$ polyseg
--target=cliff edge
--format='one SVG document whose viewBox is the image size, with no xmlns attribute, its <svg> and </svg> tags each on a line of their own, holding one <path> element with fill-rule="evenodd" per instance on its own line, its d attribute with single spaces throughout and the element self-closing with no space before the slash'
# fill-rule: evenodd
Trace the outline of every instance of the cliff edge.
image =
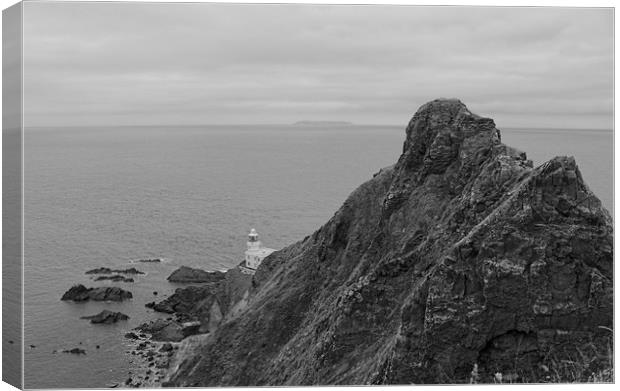
<svg viewBox="0 0 620 391">
<path fill-rule="evenodd" d="M 492 382 L 500 372 L 506 380 L 525 382 L 553 381 L 558 379 L 582 381 L 607 364 L 613 317 L 613 237 L 611 217 L 585 183 L 573 157 L 557 157 L 534 169 L 526 154 L 503 144 L 493 120 L 475 115 L 460 101 L 441 99 L 424 104 L 408 123 L 402 155 L 394 166 L 383 169 L 353 192 L 331 219 L 314 234 L 267 257 L 256 272 L 244 308 L 228 316 L 194 351 L 183 358 L 167 385 L 178 386 L 455 383 L 475 381 Z M 566 362 L 577 359 L 588 362 L 583 374 L 572 371 Z"/>
</svg>

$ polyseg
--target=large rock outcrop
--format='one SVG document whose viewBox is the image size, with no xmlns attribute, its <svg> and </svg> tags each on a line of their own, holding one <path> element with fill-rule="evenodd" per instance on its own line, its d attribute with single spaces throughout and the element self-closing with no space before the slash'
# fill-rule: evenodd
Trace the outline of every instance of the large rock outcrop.
<svg viewBox="0 0 620 391">
<path fill-rule="evenodd" d="M 251 275 L 242 273 L 239 268 L 232 268 L 224 273 L 220 272 L 214 273 L 207 272 L 197 269 L 191 269 L 194 276 L 198 272 L 207 273 L 212 281 L 196 286 L 190 286 L 183 288 L 177 288 L 171 296 L 157 303 L 153 302 L 145 305 L 159 312 L 175 315 L 174 319 L 161 319 L 141 325 L 138 329 L 151 334 L 154 340 L 165 341 L 179 341 L 190 335 L 211 332 L 217 328 L 226 315 L 242 307 L 252 280 Z M 187 324 L 193 325 L 189 329 Z"/>
<path fill-rule="evenodd" d="M 81 317 L 81 319 L 85 319 L 90 320 L 91 323 L 96 324 L 111 324 L 115 323 L 119 321 L 128 320 L 129 316 L 120 312 L 116 312 L 107 310 L 104 310 L 99 313 L 95 315 Z"/>
<path fill-rule="evenodd" d="M 81 284 L 73 286 L 63 294 L 61 301 L 69 301 L 82 302 L 91 300 L 96 301 L 122 301 L 133 297 L 132 293 L 121 288 L 117 287 L 101 287 L 87 288 Z"/>
<path fill-rule="evenodd" d="M 182 266 L 176 270 L 166 279 L 171 282 L 184 283 L 211 283 L 220 281 L 224 279 L 224 273 L 219 271 L 208 272 L 203 270 L 189 267 L 185 266 Z"/>
<path fill-rule="evenodd" d="M 502 144 L 499 131 L 492 120 L 472 114 L 459 100 L 435 100 L 422 106 L 408 124 L 403 152 L 396 165 L 382 170 L 352 193 L 330 221 L 309 237 L 267 257 L 255 274 L 246 307 L 225 317 L 224 323 L 191 354 L 187 355 L 169 379 L 172 386 L 453 383 L 474 381 L 491 382 L 497 372 L 510 381 L 541 381 L 582 380 L 605 364 L 613 317 L 612 296 L 612 218 L 586 185 L 573 158 L 560 156 L 534 168 L 524 153 Z M 570 378 L 561 378 L 570 360 L 584 362 L 587 368 Z"/>
<path fill-rule="evenodd" d="M 188 336 L 198 334 L 200 331 L 200 322 L 179 322 L 174 320 L 162 319 L 155 319 L 155 320 L 141 324 L 134 330 L 150 334 L 150 340 L 159 342 L 164 341 L 179 342 Z M 128 337 L 133 338 L 131 334 Z"/>
</svg>

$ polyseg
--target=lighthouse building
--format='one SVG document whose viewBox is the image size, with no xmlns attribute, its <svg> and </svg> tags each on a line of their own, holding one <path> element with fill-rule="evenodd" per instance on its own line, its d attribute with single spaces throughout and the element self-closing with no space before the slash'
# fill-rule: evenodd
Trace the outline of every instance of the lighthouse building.
<svg viewBox="0 0 620 391">
<path fill-rule="evenodd" d="M 247 248 L 245 252 L 245 267 L 251 271 L 255 271 L 263 260 L 266 257 L 275 251 L 274 249 L 263 247 L 259 239 L 259 235 L 253 227 L 248 235 Z"/>
</svg>

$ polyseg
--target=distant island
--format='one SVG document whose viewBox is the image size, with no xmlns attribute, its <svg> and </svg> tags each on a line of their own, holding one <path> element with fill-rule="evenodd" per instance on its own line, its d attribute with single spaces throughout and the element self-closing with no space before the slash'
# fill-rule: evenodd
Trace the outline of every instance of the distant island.
<svg viewBox="0 0 620 391">
<path fill-rule="evenodd" d="M 345 121 L 311 121 L 305 120 L 307 121 L 299 121 L 294 123 L 293 125 L 296 126 L 322 126 L 320 127 L 329 126 L 349 126 L 354 125 L 353 123 Z"/>
</svg>

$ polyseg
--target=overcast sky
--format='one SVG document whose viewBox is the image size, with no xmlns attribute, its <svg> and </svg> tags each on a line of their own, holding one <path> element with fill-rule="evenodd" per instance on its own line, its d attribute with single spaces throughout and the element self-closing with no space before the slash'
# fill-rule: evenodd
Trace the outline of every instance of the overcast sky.
<svg viewBox="0 0 620 391">
<path fill-rule="evenodd" d="M 363 124 L 405 124 L 420 105 L 437 97 L 458 97 L 474 112 L 494 118 L 499 127 L 613 128 L 613 13 L 611 9 L 369 6 L 261 5 L 126 3 L 24 3 L 25 119 L 26 126 L 80 125 L 289 123 L 301 120 L 340 120 Z"/>
</svg>

